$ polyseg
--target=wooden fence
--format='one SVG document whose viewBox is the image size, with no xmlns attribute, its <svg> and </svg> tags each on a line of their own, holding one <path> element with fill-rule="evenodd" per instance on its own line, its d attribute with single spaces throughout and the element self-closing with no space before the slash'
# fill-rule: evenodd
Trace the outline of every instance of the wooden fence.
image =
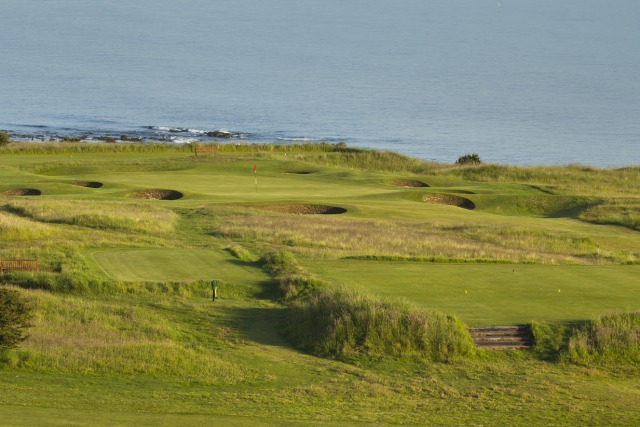
<svg viewBox="0 0 640 427">
<path fill-rule="evenodd" d="M 11 270 L 34 271 L 39 271 L 39 264 L 37 259 L 27 259 L 29 260 L 21 259 L 0 259 L 0 273 L 4 273 L 6 271 Z"/>
<path fill-rule="evenodd" d="M 209 153 L 214 154 L 217 152 L 218 148 L 217 146 L 199 146 L 195 148 L 194 153 L 197 158 L 198 154 L 202 154 Z"/>
</svg>

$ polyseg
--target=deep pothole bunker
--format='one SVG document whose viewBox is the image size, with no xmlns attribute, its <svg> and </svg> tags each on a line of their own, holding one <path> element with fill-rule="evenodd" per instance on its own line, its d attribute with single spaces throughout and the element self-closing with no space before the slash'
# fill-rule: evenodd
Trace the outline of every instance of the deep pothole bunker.
<svg viewBox="0 0 640 427">
<path fill-rule="evenodd" d="M 281 205 L 270 205 L 257 207 L 260 209 L 281 213 L 300 215 L 328 215 L 343 214 L 347 212 L 346 208 L 325 205 L 307 204 L 285 204 Z"/>
<path fill-rule="evenodd" d="M 460 196 L 448 194 L 428 194 L 423 197 L 423 201 L 427 203 L 454 206 L 466 209 L 471 210 L 475 209 L 475 204 L 470 200 L 466 198 Z"/>
<path fill-rule="evenodd" d="M 8 196 L 38 196 L 42 194 L 40 190 L 32 188 L 15 188 L 17 189 L 13 189 L 5 191 L 1 194 Z"/>
<path fill-rule="evenodd" d="M 429 185 L 428 184 L 418 180 L 394 180 L 389 182 L 390 185 L 392 185 L 405 188 L 420 188 L 429 187 Z"/>
<path fill-rule="evenodd" d="M 132 198 L 150 200 L 176 200 L 180 199 L 184 196 L 181 192 L 173 190 L 157 189 L 148 189 L 134 192 L 127 195 L 127 197 Z"/>
<path fill-rule="evenodd" d="M 290 171 L 284 172 L 288 174 L 307 175 L 312 174 L 317 172 L 318 171 L 310 170 L 292 170 Z"/>
<path fill-rule="evenodd" d="M 75 181 L 71 183 L 77 186 L 89 188 L 101 188 L 104 184 L 100 182 L 94 181 Z"/>
</svg>

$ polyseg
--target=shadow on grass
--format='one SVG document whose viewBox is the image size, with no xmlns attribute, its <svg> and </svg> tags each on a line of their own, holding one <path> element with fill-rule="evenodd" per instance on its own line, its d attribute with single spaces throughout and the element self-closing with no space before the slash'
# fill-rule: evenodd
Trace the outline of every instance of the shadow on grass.
<svg viewBox="0 0 640 427">
<path fill-rule="evenodd" d="M 285 347 L 292 347 L 284 338 L 282 334 L 282 328 L 287 307 L 275 307 L 271 308 L 259 307 L 254 308 L 240 308 L 232 310 L 228 313 L 237 331 L 242 339 L 262 345 Z"/>
</svg>

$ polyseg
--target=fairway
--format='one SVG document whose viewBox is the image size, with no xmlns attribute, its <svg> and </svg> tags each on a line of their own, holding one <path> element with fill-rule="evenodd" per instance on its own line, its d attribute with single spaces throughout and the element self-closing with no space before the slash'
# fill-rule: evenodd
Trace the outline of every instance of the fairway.
<svg viewBox="0 0 640 427">
<path fill-rule="evenodd" d="M 341 284 L 363 288 L 385 298 L 403 298 L 422 307 L 456 315 L 469 325 L 512 324 L 524 324 L 533 321 L 582 321 L 607 312 L 633 311 L 640 309 L 640 266 L 556 266 L 489 264 L 446 265 L 425 263 L 342 260 L 332 261 L 317 261 L 307 260 L 303 263 L 310 271 Z"/>
<path fill-rule="evenodd" d="M 113 279 L 125 281 L 171 281 L 180 282 L 215 278 L 237 282 L 250 282 L 258 280 L 262 280 L 266 277 L 259 270 L 243 267 L 242 264 L 225 252 L 202 249 L 148 249 L 142 250 L 119 249 L 115 250 L 104 250 L 93 252 L 93 258 L 106 273 Z"/>
</svg>

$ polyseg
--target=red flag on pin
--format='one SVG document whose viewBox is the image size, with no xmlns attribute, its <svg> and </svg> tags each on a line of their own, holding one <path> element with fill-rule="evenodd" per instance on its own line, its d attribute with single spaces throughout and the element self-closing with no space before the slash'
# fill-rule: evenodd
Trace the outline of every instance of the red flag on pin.
<svg viewBox="0 0 640 427">
<path fill-rule="evenodd" d="M 256 173 L 257 171 L 257 165 L 254 165 L 253 172 Z"/>
</svg>

